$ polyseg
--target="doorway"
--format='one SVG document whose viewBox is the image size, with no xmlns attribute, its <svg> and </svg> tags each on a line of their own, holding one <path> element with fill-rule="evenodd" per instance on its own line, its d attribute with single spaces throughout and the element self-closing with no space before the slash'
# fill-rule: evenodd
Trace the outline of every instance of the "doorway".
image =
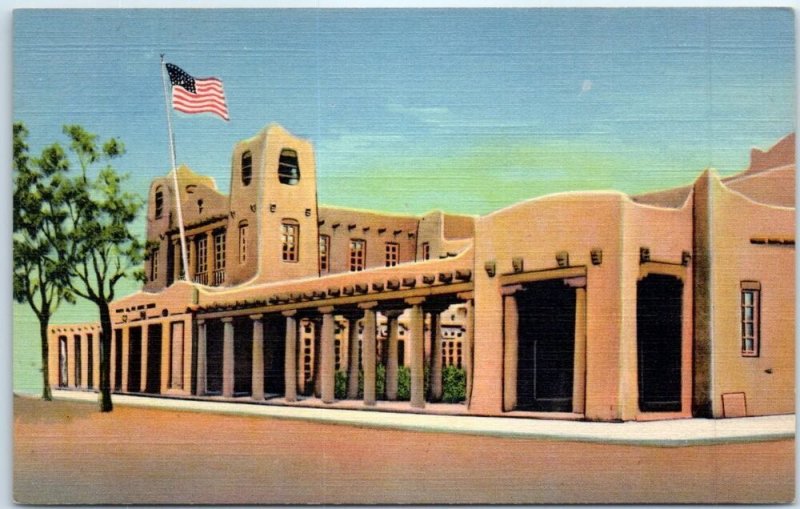
<svg viewBox="0 0 800 509">
<path fill-rule="evenodd" d="M 161 387 L 161 365 L 162 343 L 162 324 L 154 324 L 148 326 L 147 361 L 147 369 L 145 387 L 145 392 L 152 394 L 159 394 Z"/>
<path fill-rule="evenodd" d="M 654 412 L 670 412 L 681 411 L 682 317 L 682 302 L 683 284 L 681 280 L 673 276 L 651 274 L 639 281 L 637 287 L 637 346 L 639 407 L 641 411 Z"/>
<path fill-rule="evenodd" d="M 142 375 L 141 370 L 142 340 L 142 327 L 131 327 L 129 333 L 128 371 L 128 377 L 127 392 L 139 392 L 141 389 L 141 379 Z"/>
<path fill-rule="evenodd" d="M 217 395 L 222 393 L 223 383 L 223 323 L 218 320 L 208 320 L 207 325 L 206 362 L 206 393 L 212 395 Z"/>
<path fill-rule="evenodd" d="M 233 322 L 234 338 L 233 336 L 234 356 L 234 396 L 244 396 L 252 393 L 252 354 L 253 320 L 247 317 L 236 317 Z"/>
<path fill-rule="evenodd" d="M 519 320 L 518 329 L 517 408 L 521 410 L 559 412 L 573 412 L 573 402 L 575 335 L 576 290 L 560 279 L 528 283 L 516 294 Z"/>
</svg>

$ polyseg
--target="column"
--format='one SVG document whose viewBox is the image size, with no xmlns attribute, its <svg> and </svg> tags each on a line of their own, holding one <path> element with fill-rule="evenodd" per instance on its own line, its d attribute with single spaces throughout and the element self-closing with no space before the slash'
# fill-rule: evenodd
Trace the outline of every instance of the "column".
<svg viewBox="0 0 800 509">
<path fill-rule="evenodd" d="M 357 319 L 353 316 L 347 316 L 348 334 L 348 351 L 349 355 L 348 368 L 347 399 L 356 399 L 358 395 L 359 363 L 360 350 L 359 349 L 359 336 Z"/>
<path fill-rule="evenodd" d="M 317 318 L 311 320 L 313 335 L 313 353 L 312 372 L 313 396 L 317 398 L 321 398 L 321 378 L 320 374 L 321 366 L 321 320 Z"/>
<path fill-rule="evenodd" d="M 431 360 L 430 365 L 430 391 L 431 401 L 437 401 L 441 400 L 443 391 L 442 382 L 442 373 L 443 369 L 442 354 L 442 336 L 440 324 L 440 314 L 442 310 L 437 309 L 430 311 Z"/>
<path fill-rule="evenodd" d="M 387 319 L 387 362 L 385 370 L 385 383 L 386 399 L 392 401 L 397 400 L 398 384 L 398 316 L 402 314 L 402 310 L 389 310 L 382 312 Z"/>
<path fill-rule="evenodd" d="M 252 384 L 252 399 L 259 401 L 264 400 L 264 333 L 263 314 L 258 314 L 249 316 L 253 321 L 252 352 L 252 374 L 251 378 Z"/>
<path fill-rule="evenodd" d="M 417 297 L 415 298 L 406 299 L 406 303 L 411 305 L 410 329 L 411 337 L 410 373 L 411 383 L 410 392 L 411 406 L 415 408 L 424 408 L 425 404 L 424 385 L 424 316 L 422 308 L 424 297 Z"/>
<path fill-rule="evenodd" d="M 580 414 L 585 413 L 585 392 L 586 356 L 586 287 L 576 287 L 575 330 L 574 369 L 573 392 L 573 412 Z"/>
<path fill-rule="evenodd" d="M 93 381 L 94 385 L 93 388 L 99 389 L 100 385 L 100 360 L 101 356 L 100 345 L 100 329 L 92 331 L 92 343 L 91 348 L 93 348 L 93 362 L 91 368 L 93 371 Z M 114 332 L 112 329 L 111 336 L 114 337 Z M 112 379 L 111 385 L 113 385 L 113 377 Z"/>
<path fill-rule="evenodd" d="M 223 397 L 233 397 L 234 385 L 234 330 L 232 317 L 225 317 L 221 319 L 223 326 L 223 386 L 222 393 Z"/>
<path fill-rule="evenodd" d="M 503 288 L 503 323 L 504 349 L 503 372 L 504 381 L 503 386 L 503 411 L 511 411 L 516 407 L 517 391 L 518 345 L 518 316 L 517 301 L 513 294 L 517 291 L 518 287 L 511 287 L 509 288 Z"/>
<path fill-rule="evenodd" d="M 322 320 L 320 336 L 320 344 L 321 348 L 320 357 L 320 368 L 319 372 L 320 380 L 320 390 L 321 398 L 324 403 L 333 403 L 335 398 L 335 326 L 332 306 L 319 308 L 319 312 L 322 313 Z"/>
<path fill-rule="evenodd" d="M 117 330 L 123 330 L 119 329 L 112 329 L 111 336 L 109 362 L 110 363 L 109 370 L 109 386 L 112 393 L 119 389 L 115 386 L 116 375 L 116 356 L 121 354 L 117 352 L 116 343 L 117 343 L 116 338 Z M 100 389 L 100 372 L 98 369 L 97 387 Z M 100 333 L 98 330 L 97 334 L 99 342 Z"/>
<path fill-rule="evenodd" d="M 466 385 L 465 394 L 467 407 L 469 407 L 472 387 L 473 365 L 474 320 L 473 303 L 471 298 L 465 301 L 466 316 L 465 317 L 465 330 L 463 342 L 464 362 Z"/>
<path fill-rule="evenodd" d="M 202 396 L 206 394 L 207 366 L 207 328 L 205 320 L 201 319 L 197 319 L 197 331 L 198 335 L 197 346 L 197 375 L 196 392 L 198 396 Z"/>
<path fill-rule="evenodd" d="M 286 402 L 294 402 L 297 398 L 297 344 L 298 326 L 296 318 L 296 310 L 289 310 L 282 313 L 286 318 L 285 347 L 284 372 L 285 396 Z"/>
<path fill-rule="evenodd" d="M 362 357 L 364 384 L 363 391 L 364 405 L 376 405 L 376 314 L 375 309 L 377 302 L 367 303 L 359 304 L 359 308 L 364 310 L 362 341 Z"/>
<path fill-rule="evenodd" d="M 140 392 L 144 393 L 146 390 L 148 367 L 148 332 L 149 326 L 143 323 L 141 329 L 141 352 L 140 375 Z"/>
<path fill-rule="evenodd" d="M 121 363 L 122 369 L 121 392 L 128 392 L 129 362 L 130 340 L 130 327 L 123 327 L 122 331 L 122 342 Z"/>
</svg>

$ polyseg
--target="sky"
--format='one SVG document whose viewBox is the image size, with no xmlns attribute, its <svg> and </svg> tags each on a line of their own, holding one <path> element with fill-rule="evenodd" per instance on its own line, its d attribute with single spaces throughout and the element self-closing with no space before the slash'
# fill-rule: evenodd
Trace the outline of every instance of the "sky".
<svg viewBox="0 0 800 509">
<path fill-rule="evenodd" d="M 261 10 L 16 10 L 13 22 L 13 119 L 27 124 L 34 153 L 53 141 L 63 141 L 62 125 L 76 123 L 103 137 L 119 137 L 128 149 L 116 168 L 131 175 L 127 187 L 145 197 L 151 178 L 168 173 L 170 165 L 160 54 L 196 77 L 214 76 L 223 79 L 231 121 L 208 115 L 173 114 L 178 163 L 215 178 L 220 190 L 227 193 L 232 146 L 274 122 L 315 144 L 319 203 L 413 214 L 435 210 L 482 215 L 522 200 L 560 191 L 606 189 L 634 193 L 690 183 L 704 168 L 713 167 L 724 175 L 746 168 L 751 147 L 767 148 L 795 129 L 794 16 L 789 9 L 283 9 Z M 64 308 L 54 321 L 94 320 L 91 307 Z M 15 336 L 35 323 L 23 306 L 14 305 Z M 26 350 L 20 361 L 29 372 L 35 366 L 36 356 Z M 142 220 L 135 227 L 144 235 Z"/>
</svg>

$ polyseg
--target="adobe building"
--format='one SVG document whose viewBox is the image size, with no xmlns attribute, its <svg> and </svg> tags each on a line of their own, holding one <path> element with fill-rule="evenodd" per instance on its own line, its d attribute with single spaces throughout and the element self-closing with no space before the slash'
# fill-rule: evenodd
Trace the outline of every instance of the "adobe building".
<svg viewBox="0 0 800 509">
<path fill-rule="evenodd" d="M 313 146 L 273 124 L 233 149 L 230 195 L 220 194 L 213 180 L 180 166 L 177 171 L 187 244 L 188 275 L 183 274 L 172 174 L 153 180 L 148 196 L 147 239 L 155 245 L 145 266 L 148 280 L 141 291 L 112 303 L 111 382 L 115 392 L 284 404 L 372 409 L 397 398 L 401 371 L 409 376 L 408 402 L 392 403 L 389 408 L 488 415 L 615 421 L 794 413 L 795 179 L 794 134 L 765 152 L 753 150 L 749 169 L 726 179 L 707 169 L 691 186 L 634 196 L 616 192 L 567 192 L 528 200 L 478 218 L 435 211 L 421 216 L 389 214 L 318 205 Z M 93 325 L 52 325 L 50 375 L 53 386 L 90 390 L 98 385 L 99 331 Z M 442 404 L 443 372 L 449 364 L 464 370 L 464 400 L 460 405 Z"/>
</svg>

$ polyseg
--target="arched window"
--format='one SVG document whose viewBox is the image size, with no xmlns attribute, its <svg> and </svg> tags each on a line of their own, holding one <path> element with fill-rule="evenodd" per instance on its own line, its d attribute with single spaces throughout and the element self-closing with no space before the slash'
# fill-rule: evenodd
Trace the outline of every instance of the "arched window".
<svg viewBox="0 0 800 509">
<path fill-rule="evenodd" d="M 278 170 L 279 181 L 281 184 L 292 185 L 298 184 L 300 179 L 300 171 L 297 153 L 295 150 L 289 149 L 283 149 L 281 152 L 279 161 Z"/>
<path fill-rule="evenodd" d="M 164 199 L 163 194 L 163 190 L 160 186 L 156 189 L 154 197 L 155 211 L 154 217 L 157 219 L 162 217 L 163 211 Z"/>
<path fill-rule="evenodd" d="M 241 178 L 243 186 L 248 186 L 252 179 L 252 155 L 250 151 L 245 151 L 241 157 Z"/>
</svg>

